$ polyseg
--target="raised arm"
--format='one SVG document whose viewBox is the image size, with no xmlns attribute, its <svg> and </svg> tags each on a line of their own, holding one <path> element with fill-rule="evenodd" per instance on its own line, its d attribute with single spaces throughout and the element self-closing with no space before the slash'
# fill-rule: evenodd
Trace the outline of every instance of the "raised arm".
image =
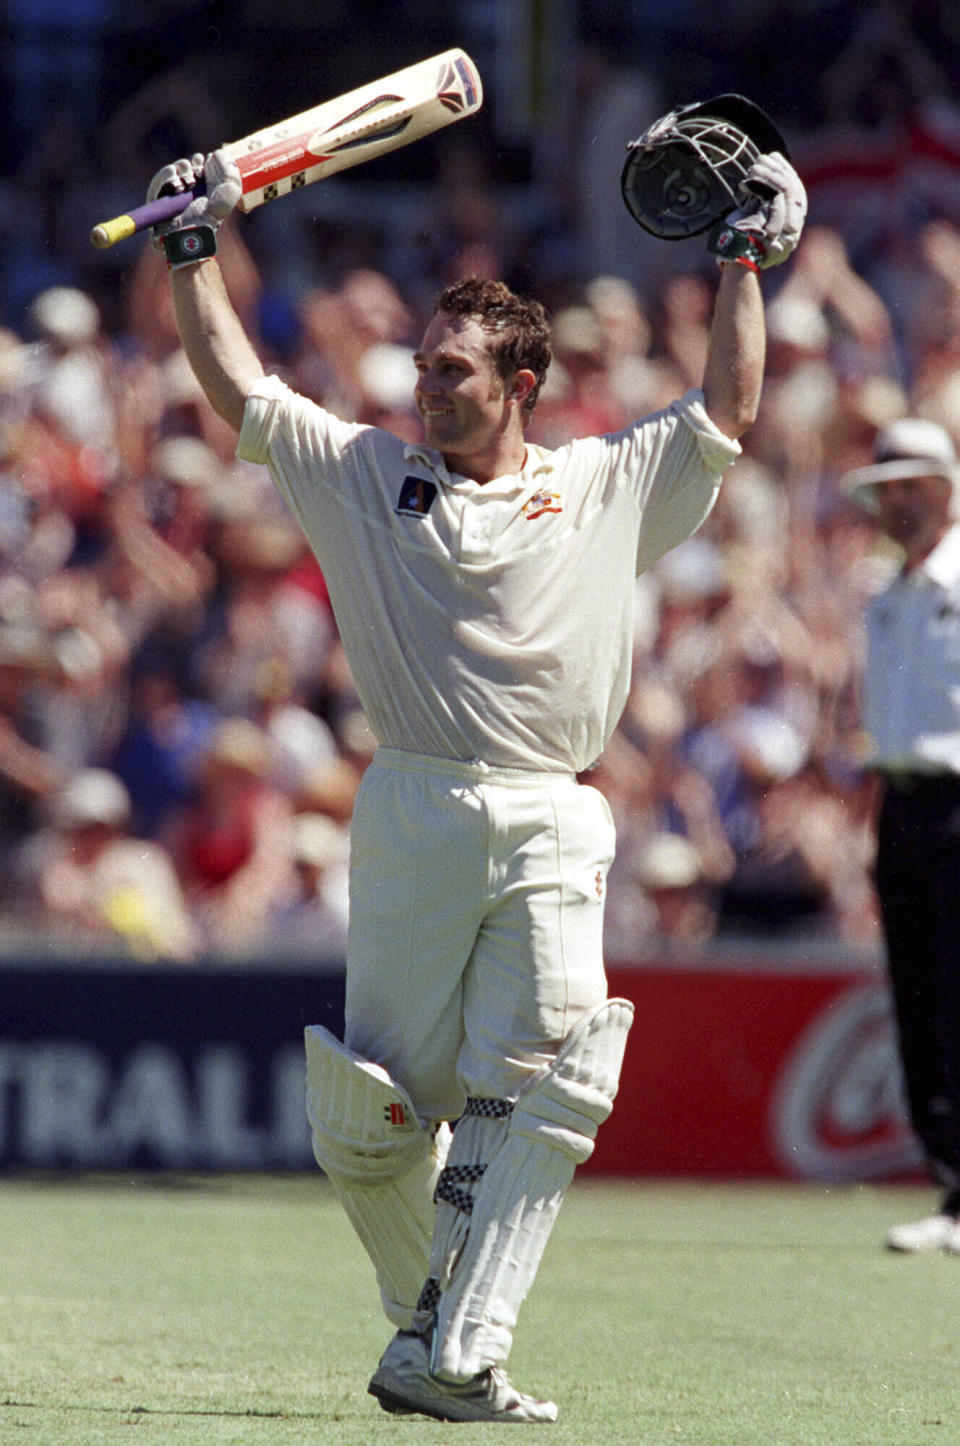
<svg viewBox="0 0 960 1446">
<path fill-rule="evenodd" d="M 221 151 L 207 157 L 196 155 L 165 167 L 152 179 L 147 194 L 148 201 L 169 193 L 206 187 L 181 214 L 154 230 L 155 244 L 164 252 L 171 270 L 174 305 L 181 342 L 196 377 L 215 411 L 238 433 L 241 429 L 246 399 L 254 382 L 263 375 L 263 368 L 230 301 L 216 257 L 216 231 L 222 220 L 234 207 L 242 192 L 238 169 Z"/>
<path fill-rule="evenodd" d="M 757 417 L 764 371 L 766 340 L 760 271 L 785 261 L 797 245 L 804 225 L 807 203 L 804 187 L 794 168 L 778 151 L 758 157 L 740 188 L 745 201 L 741 208 L 713 226 L 707 245 L 720 264 L 721 274 L 713 317 L 703 381 L 706 409 L 716 425 L 730 438 L 739 438 Z"/>
<path fill-rule="evenodd" d="M 254 382 L 263 375 L 263 368 L 228 297 L 222 274 L 215 257 L 171 271 L 171 279 L 177 323 L 183 349 L 198 380 L 212 407 L 235 431 L 240 432 L 246 399 Z"/>
<path fill-rule="evenodd" d="M 766 339 L 763 302 L 758 274 L 741 266 L 725 264 L 722 268 L 713 314 L 703 381 L 706 409 L 712 421 L 727 436 L 736 440 L 753 424 L 758 411 L 765 366 Z"/>
</svg>

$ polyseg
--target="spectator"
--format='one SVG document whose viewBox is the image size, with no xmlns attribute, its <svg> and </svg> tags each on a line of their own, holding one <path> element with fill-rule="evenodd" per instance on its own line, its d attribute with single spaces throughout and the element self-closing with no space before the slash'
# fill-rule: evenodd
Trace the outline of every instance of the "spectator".
<svg viewBox="0 0 960 1446">
<path fill-rule="evenodd" d="M 207 695 L 223 713 L 248 716 L 256 705 L 257 682 L 264 666 L 281 659 L 288 666 L 294 687 L 309 686 L 322 671 L 333 640 L 332 618 L 324 599 L 302 585 L 299 576 L 305 548 L 289 514 L 275 504 L 264 505 L 256 491 L 239 507 L 224 512 L 212 548 L 218 572 L 218 593 L 207 615 L 207 636 L 197 640 L 192 662 L 193 678 L 206 689 Z"/>
<path fill-rule="evenodd" d="M 232 718 L 219 723 L 200 759 L 194 791 L 189 801 L 172 816 L 164 834 L 190 908 L 202 932 L 207 947 L 227 953 L 248 949 L 263 936 L 264 920 L 281 897 L 291 868 L 291 803 L 274 779 L 272 748 L 264 732 L 249 720 Z"/>
<path fill-rule="evenodd" d="M 113 384 L 116 372 L 102 328 L 99 310 L 93 298 L 77 287 L 57 286 L 45 290 L 33 300 L 27 315 L 27 326 L 40 343 L 37 361 L 38 373 L 34 390 L 34 405 L 67 442 L 77 446 L 108 450 L 113 442 L 116 413 L 113 403 Z"/>
<path fill-rule="evenodd" d="M 254 702 L 253 717 L 270 741 L 274 752 L 276 776 L 293 800 L 301 799 L 321 772 L 337 760 L 337 744 L 332 729 L 306 703 L 287 662 L 281 656 L 264 661 L 254 678 L 253 687 Z"/>
<path fill-rule="evenodd" d="M 303 348 L 294 365 L 294 375 L 301 389 L 348 420 L 357 418 L 370 396 L 370 370 L 364 376 L 364 361 L 372 349 L 409 344 L 413 315 L 393 282 L 386 275 L 371 268 L 359 268 L 348 273 L 336 289 L 313 288 L 299 301 Z"/>
<path fill-rule="evenodd" d="M 129 791 L 136 829 L 146 837 L 162 837 L 173 812 L 186 805 L 191 797 L 200 760 L 205 754 L 221 716 L 209 702 L 190 696 L 172 655 L 166 651 L 144 654 L 134 665 L 129 717 L 110 764 Z"/>
<path fill-rule="evenodd" d="M 186 964 L 197 957 L 201 938 L 191 920 L 170 859 L 159 844 L 130 835 L 131 812 L 129 795 L 121 781 L 108 770 L 88 767 L 71 776 L 55 800 L 50 831 L 33 839 L 27 871 L 34 877 L 37 924 L 91 945 L 111 944 L 144 961 L 169 960 Z"/>
<path fill-rule="evenodd" d="M 263 942 L 274 948 L 280 940 L 284 948 L 315 958 L 325 957 L 342 961 L 345 955 L 349 909 L 347 887 L 348 832 L 325 814 L 301 813 L 293 821 L 293 859 L 294 873 L 289 892 L 268 912 Z"/>
<path fill-rule="evenodd" d="M 64 770 L 43 745 L 32 705 L 32 695 L 39 682 L 56 671 L 56 660 L 52 644 L 42 630 L 27 623 L 1 623 L 0 628 L 0 848 L 7 857 L 39 826 L 41 807 L 63 781 Z M 13 870 L 0 870 L 0 900 L 9 904 L 15 885 Z"/>
<path fill-rule="evenodd" d="M 656 833 L 649 837 L 639 859 L 638 882 L 652 906 L 652 941 L 656 947 L 671 950 L 682 950 L 702 945 L 712 938 L 715 931 L 715 911 L 708 882 L 704 877 L 699 853 L 689 839 L 674 833 Z"/>
<path fill-rule="evenodd" d="M 597 317 L 589 306 L 571 306 L 559 312 L 553 322 L 553 357 L 550 381 L 542 415 L 530 432 L 531 439 L 547 446 L 560 446 L 574 438 L 614 431 L 627 424 L 627 414 L 619 407 L 608 365 L 607 349 L 603 330 Z"/>
</svg>

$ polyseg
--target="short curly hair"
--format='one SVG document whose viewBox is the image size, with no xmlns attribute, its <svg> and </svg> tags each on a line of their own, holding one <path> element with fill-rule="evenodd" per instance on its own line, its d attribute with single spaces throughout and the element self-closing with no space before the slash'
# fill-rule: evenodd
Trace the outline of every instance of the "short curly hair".
<svg viewBox="0 0 960 1446">
<path fill-rule="evenodd" d="M 519 369 L 529 369 L 535 374 L 536 382 L 523 403 L 523 417 L 528 418 L 533 411 L 552 358 L 549 322 L 545 308 L 536 300 L 517 295 L 503 282 L 475 276 L 463 279 L 443 289 L 436 298 L 434 312 L 476 320 L 483 330 L 496 338 L 490 349 L 495 368 L 502 381 L 508 381 Z"/>
</svg>

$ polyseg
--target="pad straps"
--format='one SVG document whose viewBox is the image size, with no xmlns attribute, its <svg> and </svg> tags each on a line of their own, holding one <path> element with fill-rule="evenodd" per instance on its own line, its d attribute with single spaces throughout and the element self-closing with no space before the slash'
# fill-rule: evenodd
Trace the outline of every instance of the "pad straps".
<svg viewBox="0 0 960 1446">
<path fill-rule="evenodd" d="M 488 1166 L 488 1162 L 475 1161 L 448 1165 L 441 1172 L 435 1194 L 435 1201 L 448 1203 L 467 1215 L 472 1213 L 474 1200 L 472 1190 L 463 1187 L 475 1185 L 481 1180 Z M 505 1099 L 469 1097 L 462 1118 L 470 1117 L 503 1120 L 509 1118 L 513 1110 L 513 1102 Z"/>
</svg>

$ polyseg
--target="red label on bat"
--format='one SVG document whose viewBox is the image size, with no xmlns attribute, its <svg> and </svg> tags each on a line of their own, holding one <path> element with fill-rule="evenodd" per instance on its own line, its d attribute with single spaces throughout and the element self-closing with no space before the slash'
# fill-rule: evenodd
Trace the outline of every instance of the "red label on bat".
<svg viewBox="0 0 960 1446">
<path fill-rule="evenodd" d="M 305 132 L 300 135 L 263 148 L 248 155 L 236 157 L 236 163 L 241 174 L 244 195 L 267 185 L 292 176 L 309 165 L 316 165 L 322 158 L 309 150 L 307 145 L 312 133 Z"/>
</svg>

